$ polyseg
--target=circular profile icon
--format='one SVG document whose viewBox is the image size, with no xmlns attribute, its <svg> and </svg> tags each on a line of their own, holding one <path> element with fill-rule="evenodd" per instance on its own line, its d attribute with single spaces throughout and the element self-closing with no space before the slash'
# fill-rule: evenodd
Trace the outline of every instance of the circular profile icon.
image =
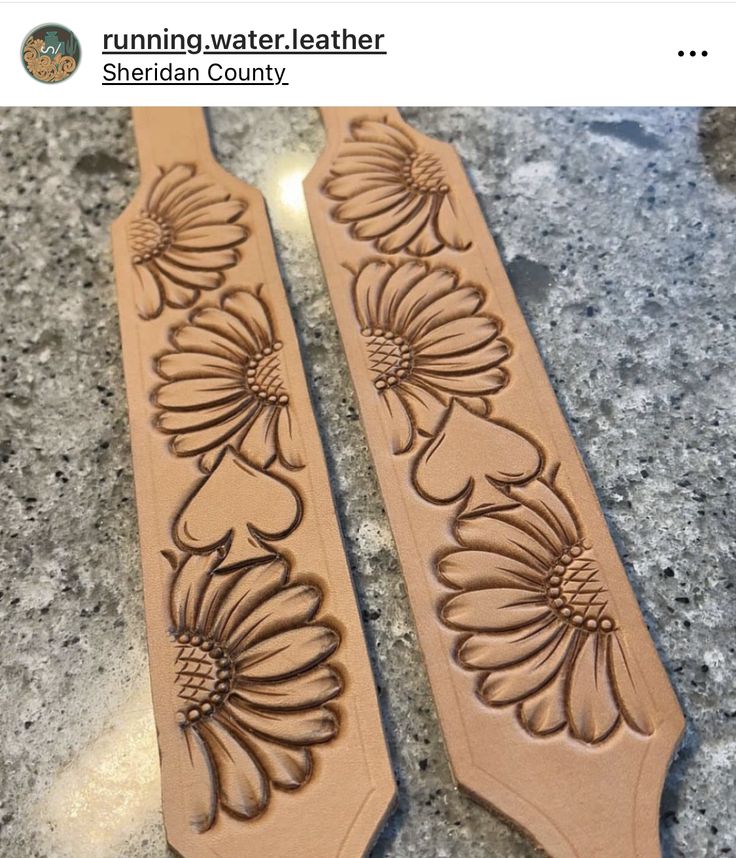
<svg viewBox="0 0 736 858">
<path fill-rule="evenodd" d="M 37 27 L 25 37 L 22 47 L 22 61 L 29 74 L 37 80 L 46 83 L 55 83 L 68 79 L 77 69 L 80 59 L 80 45 L 74 33 L 62 25 L 50 23 Z"/>
</svg>

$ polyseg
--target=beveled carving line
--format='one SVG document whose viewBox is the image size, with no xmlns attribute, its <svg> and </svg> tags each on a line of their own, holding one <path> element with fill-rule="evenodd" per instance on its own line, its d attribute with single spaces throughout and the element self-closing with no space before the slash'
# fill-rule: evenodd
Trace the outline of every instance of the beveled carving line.
<svg viewBox="0 0 736 858">
<path fill-rule="evenodd" d="M 162 771 L 163 812 L 168 841 L 183 858 L 238 858 L 246 850 L 265 857 L 354 858 L 365 854 L 393 800 L 394 788 L 368 659 L 291 317 L 276 263 L 264 203 L 256 191 L 225 173 L 212 158 L 200 109 L 138 109 L 134 115 L 142 168 L 141 188 L 112 229 L 139 518 L 151 676 Z"/>
<path fill-rule="evenodd" d="M 667 764 L 683 728 L 682 716 L 641 617 L 588 478 L 455 151 L 412 130 L 394 108 L 324 108 L 329 145 L 305 183 L 309 211 L 367 435 L 399 553 L 452 768 L 458 782 L 474 796 L 509 815 L 555 858 L 654 858 L 659 855 L 657 810 Z"/>
</svg>

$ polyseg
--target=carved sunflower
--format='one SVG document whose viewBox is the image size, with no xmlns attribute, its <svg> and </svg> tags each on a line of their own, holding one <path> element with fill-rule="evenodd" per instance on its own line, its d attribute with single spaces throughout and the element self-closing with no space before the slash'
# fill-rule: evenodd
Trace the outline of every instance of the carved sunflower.
<svg viewBox="0 0 736 858">
<path fill-rule="evenodd" d="M 193 166 L 179 164 L 159 175 L 150 189 L 145 207 L 130 225 L 128 234 L 133 263 L 137 277 L 136 303 L 141 318 L 150 319 L 160 315 L 165 304 L 177 308 L 191 307 L 196 301 L 200 291 L 213 289 L 223 284 L 223 271 L 237 264 L 238 256 L 234 248 L 245 240 L 247 232 L 244 226 L 235 222 L 245 210 L 245 203 L 230 198 L 227 192 L 196 172 Z"/>
<path fill-rule="evenodd" d="M 186 554 L 177 568 L 171 595 L 172 643 L 179 707 L 177 715 L 191 768 L 184 794 L 191 823 L 200 833 L 212 828 L 219 810 L 239 819 L 254 819 L 266 809 L 272 789 L 293 791 L 307 783 L 312 771 L 312 746 L 332 740 L 338 729 L 337 715 L 325 704 L 342 692 L 339 674 L 324 662 L 339 645 L 339 636 L 332 628 L 312 623 L 320 603 L 321 593 L 313 586 L 287 583 L 288 571 L 283 559 L 225 575 L 208 574 L 209 557 Z"/>
<path fill-rule="evenodd" d="M 470 245 L 462 237 L 451 193 L 440 160 L 432 154 L 421 151 L 404 131 L 386 122 L 366 120 L 355 123 L 351 129 L 351 138 L 340 149 L 324 189 L 328 197 L 341 202 L 333 210 L 332 215 L 340 223 L 350 224 L 351 235 L 356 239 L 374 241 L 377 249 L 384 253 L 406 252 L 418 256 L 428 256 L 445 247 L 464 251 Z"/>
<path fill-rule="evenodd" d="M 451 398 L 460 398 L 472 409 L 484 415 L 488 410 L 489 398 L 506 384 L 507 374 L 499 366 L 509 355 L 508 345 L 499 335 L 499 322 L 478 312 L 483 303 L 483 294 L 475 287 L 460 283 L 455 272 L 413 261 L 395 265 L 380 261 L 367 264 L 358 274 L 354 288 L 354 305 L 361 329 L 367 368 L 382 404 L 390 416 L 394 453 L 406 452 L 412 445 L 417 431 L 425 435 L 433 434 Z"/>
<path fill-rule="evenodd" d="M 154 402 L 161 410 L 156 422 L 159 430 L 172 436 L 171 449 L 178 456 L 201 456 L 201 468 L 210 472 L 222 447 L 226 441 L 258 467 L 267 469 L 277 456 L 286 467 L 293 469 L 303 466 L 289 408 L 289 395 L 285 385 L 281 354 L 282 344 L 275 336 L 266 306 L 255 293 L 239 290 L 223 296 L 220 307 L 205 307 L 194 312 L 187 323 L 173 330 L 170 337 L 174 350 L 160 355 L 156 369 L 165 382 L 154 393 Z"/>
<path fill-rule="evenodd" d="M 598 564 L 590 545 L 582 538 L 572 514 L 557 493 L 539 478 L 524 486 L 505 486 L 505 501 L 488 514 L 461 516 L 456 526 L 456 537 L 466 548 L 449 553 L 437 564 L 441 582 L 460 592 L 446 600 L 440 616 L 449 627 L 467 633 L 456 653 L 461 666 L 479 672 L 478 696 L 492 707 L 515 706 L 519 723 L 534 736 L 547 736 L 567 728 L 574 739 L 591 744 L 605 741 L 623 722 L 639 733 L 650 734 L 651 727 L 632 676 L 616 620 L 610 610 L 606 589 L 600 581 Z"/>
</svg>

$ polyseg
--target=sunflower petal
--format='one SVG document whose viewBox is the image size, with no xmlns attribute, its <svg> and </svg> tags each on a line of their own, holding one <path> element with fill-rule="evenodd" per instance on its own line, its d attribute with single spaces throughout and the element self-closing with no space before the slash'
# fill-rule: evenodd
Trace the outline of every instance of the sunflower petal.
<svg viewBox="0 0 736 858">
<path fill-rule="evenodd" d="M 464 592 L 450 598 L 442 607 L 442 618 L 449 625 L 457 629 L 492 632 L 525 627 L 549 615 L 550 610 L 541 594 L 514 586 L 470 591 Z"/>
<path fill-rule="evenodd" d="M 415 347 L 417 352 L 424 359 L 429 359 L 458 354 L 465 352 L 478 350 L 496 338 L 499 332 L 497 323 L 488 317 L 482 316 L 470 316 L 449 321 L 429 331 Z"/>
<path fill-rule="evenodd" d="M 640 691 L 636 687 L 628 665 L 625 653 L 617 634 L 613 633 L 608 636 L 608 661 L 610 681 L 617 701 L 623 716 L 629 726 L 636 731 L 644 735 L 651 735 L 654 730 L 650 716 L 645 707 Z"/>
<path fill-rule="evenodd" d="M 483 297 L 481 293 L 476 287 L 464 286 L 455 289 L 441 296 L 414 314 L 404 333 L 410 339 L 415 340 L 439 326 L 455 319 L 474 315 L 482 305 Z"/>
<path fill-rule="evenodd" d="M 376 326 L 379 316 L 379 306 L 382 293 L 388 278 L 392 275 L 393 269 L 387 262 L 375 261 L 369 263 L 362 268 L 356 280 L 354 288 L 354 303 L 356 312 L 361 328 L 372 328 Z"/>
<path fill-rule="evenodd" d="M 467 518 L 460 517 L 456 525 L 456 533 L 458 540 L 466 547 L 492 552 L 498 552 L 524 565 L 537 570 L 540 574 L 547 575 L 556 557 L 545 545 L 540 544 L 538 540 L 514 525 L 499 519 L 498 515 L 490 516 L 480 515 Z"/>
<path fill-rule="evenodd" d="M 435 215 L 432 214 L 425 226 L 405 247 L 406 252 L 410 254 L 421 258 L 433 255 L 443 248 L 443 242 L 438 238 L 434 227 Z"/>
<path fill-rule="evenodd" d="M 156 426 L 158 430 L 166 434 L 176 434 L 194 431 L 222 424 L 241 414 L 246 406 L 245 402 L 236 401 L 236 402 L 210 408 L 200 409 L 193 411 L 180 410 L 170 411 L 161 411 L 156 420 Z"/>
<path fill-rule="evenodd" d="M 196 252 L 177 248 L 173 245 L 165 252 L 161 258 L 168 261 L 172 264 L 185 269 L 204 270 L 221 270 L 234 266 L 238 260 L 237 252 L 231 249 L 217 249 L 200 251 Z"/>
<path fill-rule="evenodd" d="M 510 493 L 511 501 L 517 501 L 517 505 L 510 509 L 498 511 L 495 515 L 497 519 L 523 531 L 538 542 L 550 556 L 558 557 L 569 547 L 569 543 L 563 540 L 565 535 L 544 517 L 533 508 L 522 503 L 518 503 L 518 494 L 515 498 Z M 591 563 L 586 559 L 585 564 Z"/>
<path fill-rule="evenodd" d="M 412 191 L 406 191 L 393 206 L 377 215 L 353 222 L 352 233 L 356 239 L 363 240 L 376 239 L 390 234 L 408 219 L 424 209 L 425 203 L 424 197 Z"/>
<path fill-rule="evenodd" d="M 236 316 L 248 330 L 258 346 L 258 350 L 272 345 L 274 340 L 273 329 L 265 307 L 257 296 L 245 290 L 239 290 L 226 296 L 223 302 L 223 310 Z"/>
<path fill-rule="evenodd" d="M 606 738 L 618 724 L 620 719 L 619 710 L 614 696 L 609 677 L 606 641 L 602 640 L 599 634 L 586 634 L 568 677 L 567 683 L 568 715 L 570 730 L 575 737 L 586 743 L 597 743 Z"/>
<path fill-rule="evenodd" d="M 351 148 L 351 153 L 345 153 L 337 158 L 330 169 L 334 177 L 372 174 L 379 171 L 383 172 L 387 178 L 396 176 L 401 166 L 401 157 L 397 152 L 388 150 L 378 151 L 374 148 L 368 153 L 361 147 Z"/>
<path fill-rule="evenodd" d="M 170 283 L 182 285 L 192 290 L 199 289 L 211 290 L 220 286 L 223 280 L 223 276 L 220 272 L 204 270 L 194 270 L 190 268 L 183 268 L 171 262 L 164 257 L 158 257 L 155 261 L 155 266 Z"/>
<path fill-rule="evenodd" d="M 440 578 L 447 585 L 460 590 L 471 590 L 500 587 L 509 587 L 542 593 L 544 578 L 538 569 L 528 566 L 500 553 L 472 550 L 459 550 L 446 555 L 439 562 L 437 567 Z"/>
<path fill-rule="evenodd" d="M 166 352 L 158 359 L 156 367 L 159 374 L 167 380 L 174 380 L 188 378 L 217 377 L 236 378 L 242 381 L 243 374 L 242 365 L 227 358 L 222 358 L 200 353 L 174 352 Z"/>
<path fill-rule="evenodd" d="M 551 682 L 565 666 L 570 656 L 575 639 L 570 628 L 562 625 L 548 643 L 536 653 L 527 659 L 522 664 L 491 672 L 480 685 L 479 694 L 486 703 L 493 706 L 501 706 L 519 702 L 540 691 Z"/>
<path fill-rule="evenodd" d="M 290 409 L 286 406 L 279 409 L 276 435 L 278 456 L 281 462 L 289 469 L 296 470 L 305 466 L 300 446 L 296 436 L 294 422 Z"/>
<path fill-rule="evenodd" d="M 195 178 L 188 183 L 187 188 L 167 202 L 162 211 L 170 222 L 173 222 L 176 226 L 193 213 L 199 212 L 226 200 L 229 195 L 225 190 L 214 186 L 205 179 Z"/>
<path fill-rule="evenodd" d="M 160 282 L 153 271 L 146 265 L 135 265 L 135 271 L 137 276 L 134 282 L 134 294 L 136 306 L 142 319 L 151 319 L 157 317 L 163 309 L 163 294 Z"/>
<path fill-rule="evenodd" d="M 186 193 L 188 180 L 194 175 L 194 167 L 187 165 L 180 164 L 167 171 L 163 171 L 152 187 L 148 200 L 147 206 L 149 211 L 158 211 L 161 204 L 175 191 L 182 191 Z"/>
<path fill-rule="evenodd" d="M 257 353 L 262 347 L 261 339 L 257 330 L 253 330 L 237 316 L 222 309 L 214 307 L 206 307 L 193 314 L 191 318 L 192 323 L 218 335 L 236 347 L 245 357 Z"/>
<path fill-rule="evenodd" d="M 381 184 L 367 189 L 364 183 L 356 182 L 356 193 L 335 208 L 333 213 L 336 219 L 341 222 L 349 222 L 378 216 L 395 206 L 400 205 L 409 193 L 405 187 L 395 184 Z"/>
<path fill-rule="evenodd" d="M 178 350 L 213 355 L 229 360 L 237 365 L 244 363 L 246 355 L 240 344 L 236 345 L 232 340 L 196 324 L 185 324 L 172 330 L 171 341 Z"/>
<path fill-rule="evenodd" d="M 426 274 L 427 270 L 423 263 L 412 261 L 401 264 L 393 270 L 385 284 L 381 297 L 380 305 L 376 321 L 381 328 L 393 331 L 397 334 L 404 334 L 400 319 L 397 314 L 400 304 L 407 295 Z"/>
<path fill-rule="evenodd" d="M 183 734 L 187 747 L 186 759 L 190 765 L 182 769 L 182 794 L 186 803 L 188 817 L 191 825 L 199 834 L 208 831 L 214 823 L 217 809 L 216 776 L 211 758 L 206 746 L 196 729 L 185 729 Z"/>
<path fill-rule="evenodd" d="M 415 371 L 415 375 L 425 383 L 447 393 L 465 396 L 476 396 L 489 395 L 497 392 L 505 386 L 508 380 L 505 370 L 494 367 L 460 376 L 445 376 L 426 372 L 419 366 Z"/>
<path fill-rule="evenodd" d="M 212 555 L 185 555 L 180 562 L 171 587 L 171 616 L 173 625 L 176 631 L 197 631 L 199 619 L 199 609 L 206 589 L 210 580 L 207 573 L 212 563 Z"/>
<path fill-rule="evenodd" d="M 188 284 L 182 284 L 167 277 L 162 277 L 162 283 L 165 302 L 167 306 L 177 309 L 186 309 L 192 307 L 199 297 L 199 290 Z"/>
<path fill-rule="evenodd" d="M 330 666 L 320 666 L 299 676 L 277 682 L 263 683 L 249 681 L 237 684 L 232 694 L 243 700 L 246 705 L 260 709 L 276 710 L 307 709 L 322 705 L 337 696 L 342 691 L 342 684 L 339 676 Z"/>
<path fill-rule="evenodd" d="M 438 236 L 447 247 L 456 250 L 465 250 L 469 247 L 471 242 L 466 240 L 463 235 L 455 205 L 452 196 L 446 195 L 440 205 L 436 220 L 436 228 Z"/>
<path fill-rule="evenodd" d="M 409 216 L 377 242 L 377 249 L 384 253 L 393 253 L 398 252 L 404 248 L 423 230 L 430 219 L 432 214 L 432 199 L 425 194 L 420 194 L 418 203 Z"/>
<path fill-rule="evenodd" d="M 444 355 L 434 358 L 418 357 L 415 366 L 415 371 L 421 371 L 421 374 L 431 378 L 435 381 L 453 382 L 455 376 L 471 375 L 491 369 L 508 358 L 510 354 L 508 344 L 500 339 L 494 339 L 483 347 L 459 354 L 449 355 Z M 462 380 L 455 386 L 462 387 Z"/>
<path fill-rule="evenodd" d="M 265 808 L 268 798 L 268 785 L 250 750 L 239 740 L 231 729 L 215 717 L 203 722 L 199 727 L 217 770 L 220 802 L 225 809 L 235 816 L 248 819 L 257 816 Z"/>
<path fill-rule="evenodd" d="M 404 382 L 400 385 L 401 397 L 405 407 L 409 410 L 417 429 L 424 434 L 429 436 L 434 435 L 437 430 L 438 426 L 446 412 L 446 401 L 440 398 L 440 395 L 414 382 L 413 377 L 412 380 Z"/>
<path fill-rule="evenodd" d="M 371 160 L 377 156 L 391 165 L 390 170 L 391 174 L 396 174 L 406 163 L 406 151 L 402 146 L 397 146 L 395 141 L 389 139 L 368 141 L 353 139 L 345 142 L 338 155 L 337 162 L 345 162 L 360 163 L 366 159 Z"/>
<path fill-rule="evenodd" d="M 154 394 L 156 403 L 160 408 L 185 409 L 195 409 L 206 408 L 231 402 L 249 395 L 244 389 L 242 383 L 231 378 L 215 377 L 200 377 L 196 378 L 186 378 L 165 383 L 158 387 Z"/>
<path fill-rule="evenodd" d="M 473 634 L 458 648 L 458 659 L 463 666 L 470 669 L 485 670 L 494 670 L 519 665 L 535 655 L 560 634 L 560 625 L 553 617 L 548 616 L 539 621 L 536 625 L 501 634 Z"/>
<path fill-rule="evenodd" d="M 314 587 L 300 584 L 288 586 L 259 605 L 235 631 L 231 639 L 236 641 L 231 647 L 234 655 L 239 654 L 246 647 L 251 646 L 267 638 L 296 626 L 305 624 L 313 618 L 319 606 L 321 598 L 320 591 Z"/>
<path fill-rule="evenodd" d="M 318 625 L 310 625 L 289 630 L 273 636 L 246 649 L 237 660 L 237 673 L 240 678 L 256 680 L 275 680 L 289 677 L 307 670 L 327 658 L 339 646 L 339 636 L 333 629 Z"/>
<path fill-rule="evenodd" d="M 241 439 L 239 446 L 240 453 L 251 463 L 264 470 L 272 464 L 276 456 L 276 436 L 279 413 L 279 406 L 266 405 L 261 407 L 260 411 Z"/>
<path fill-rule="evenodd" d="M 196 211 L 182 218 L 178 218 L 177 226 L 182 229 L 186 227 L 225 224 L 234 221 L 242 215 L 246 208 L 245 203 L 237 200 L 226 200 Z"/>
<path fill-rule="evenodd" d="M 400 396 L 392 390 L 386 390 L 379 398 L 388 414 L 390 422 L 390 433 L 392 449 L 395 454 L 400 454 L 405 452 L 412 446 L 414 437 L 414 428 L 406 406 Z"/>
<path fill-rule="evenodd" d="M 384 169 L 376 169 L 372 171 L 364 171 L 335 176 L 328 180 L 325 185 L 325 193 L 332 199 L 343 200 L 354 197 L 361 190 L 373 189 L 379 187 L 387 188 L 392 187 L 403 187 L 403 182 L 395 172 Z"/>
<path fill-rule="evenodd" d="M 426 308 L 431 306 L 442 297 L 453 292 L 457 284 L 457 276 L 447 268 L 434 268 L 426 270 L 425 276 L 415 283 L 412 289 L 405 292 L 401 301 L 397 302 L 395 314 L 396 320 L 394 329 L 396 333 L 402 333 L 409 328 L 411 321 Z"/>
<path fill-rule="evenodd" d="M 248 745 L 256 756 L 261 767 L 274 787 L 283 790 L 293 790 L 303 785 L 309 778 L 312 772 L 312 757 L 310 752 L 307 748 L 290 747 L 272 742 L 253 733 L 243 734 L 242 729 L 233 722 L 233 728 L 239 730 L 239 734 L 244 737 Z"/>
<path fill-rule="evenodd" d="M 416 151 L 416 147 L 410 137 L 403 130 L 383 121 L 369 120 L 363 120 L 354 124 L 351 129 L 354 138 L 359 141 L 385 143 L 395 146 L 404 153 L 411 153 Z"/>
<path fill-rule="evenodd" d="M 229 573 L 237 577 L 237 584 L 228 594 L 227 598 L 214 621 L 213 635 L 221 640 L 228 640 L 233 638 L 238 627 L 250 614 L 259 605 L 283 587 L 288 577 L 288 567 L 283 559 L 277 558 L 269 562 L 253 567 L 244 572 L 240 571 Z"/>
<path fill-rule="evenodd" d="M 336 734 L 339 726 L 336 715 L 326 707 L 295 712 L 261 712 L 240 706 L 237 698 L 230 697 L 229 712 L 242 728 L 278 742 L 303 746 L 321 743 L 331 740 Z"/>
<path fill-rule="evenodd" d="M 246 232 L 244 226 L 237 224 L 217 224 L 202 226 L 190 226 L 178 230 L 174 241 L 173 246 L 182 250 L 192 250 L 197 251 L 231 247 L 242 242 L 245 238 Z"/>
<path fill-rule="evenodd" d="M 535 480 L 522 487 L 512 486 L 509 491 L 511 497 L 518 500 L 545 520 L 556 532 L 560 545 L 573 546 L 579 541 L 578 529 L 572 514 L 562 498 L 541 480 Z"/>
<path fill-rule="evenodd" d="M 567 725 L 567 715 L 565 709 L 565 673 L 562 669 L 549 684 L 536 694 L 520 703 L 518 709 L 519 719 L 526 730 L 536 736 L 546 736 L 560 731 Z"/>
</svg>

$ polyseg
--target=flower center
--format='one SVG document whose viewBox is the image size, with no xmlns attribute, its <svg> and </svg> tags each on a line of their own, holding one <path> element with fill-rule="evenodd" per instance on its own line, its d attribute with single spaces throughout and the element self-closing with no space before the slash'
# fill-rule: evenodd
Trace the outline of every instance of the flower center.
<svg viewBox="0 0 736 858">
<path fill-rule="evenodd" d="M 380 390 L 395 385 L 410 374 L 413 364 L 413 357 L 411 348 L 402 337 L 397 335 L 390 331 L 374 328 L 365 328 L 361 333 L 367 341 L 366 346 L 369 369 L 373 375 L 373 382 L 375 387 Z"/>
<path fill-rule="evenodd" d="M 286 389 L 283 384 L 281 374 L 281 361 L 278 353 L 281 349 L 283 344 L 279 341 L 275 341 L 272 345 L 251 356 L 246 368 L 246 382 L 249 390 L 263 400 L 272 404 L 287 405 L 289 400 Z"/>
<path fill-rule="evenodd" d="M 173 228 L 159 215 L 142 210 L 139 217 L 129 227 L 129 237 L 131 246 L 134 253 L 133 260 L 134 264 L 140 264 L 162 254 L 170 245 L 173 239 Z"/>
<path fill-rule="evenodd" d="M 416 152 L 409 155 L 408 159 L 403 168 L 403 175 L 407 188 L 423 193 L 447 193 L 449 189 L 445 182 L 444 172 L 440 163 L 434 156 L 427 153 Z"/>
<path fill-rule="evenodd" d="M 183 726 L 194 723 L 213 714 L 222 704 L 232 688 L 234 669 L 231 657 L 219 642 L 208 639 L 194 631 L 184 631 L 175 638 L 175 645 L 177 650 L 176 665 L 176 683 L 179 697 L 184 703 L 178 714 L 179 723 Z"/>
<path fill-rule="evenodd" d="M 607 607 L 606 590 L 598 581 L 598 563 L 585 543 L 581 542 L 572 546 L 558 558 L 545 582 L 545 589 L 548 602 L 553 611 L 562 619 L 573 626 L 589 632 L 611 632 L 615 627 L 615 623 L 611 618 L 603 613 Z"/>
</svg>

